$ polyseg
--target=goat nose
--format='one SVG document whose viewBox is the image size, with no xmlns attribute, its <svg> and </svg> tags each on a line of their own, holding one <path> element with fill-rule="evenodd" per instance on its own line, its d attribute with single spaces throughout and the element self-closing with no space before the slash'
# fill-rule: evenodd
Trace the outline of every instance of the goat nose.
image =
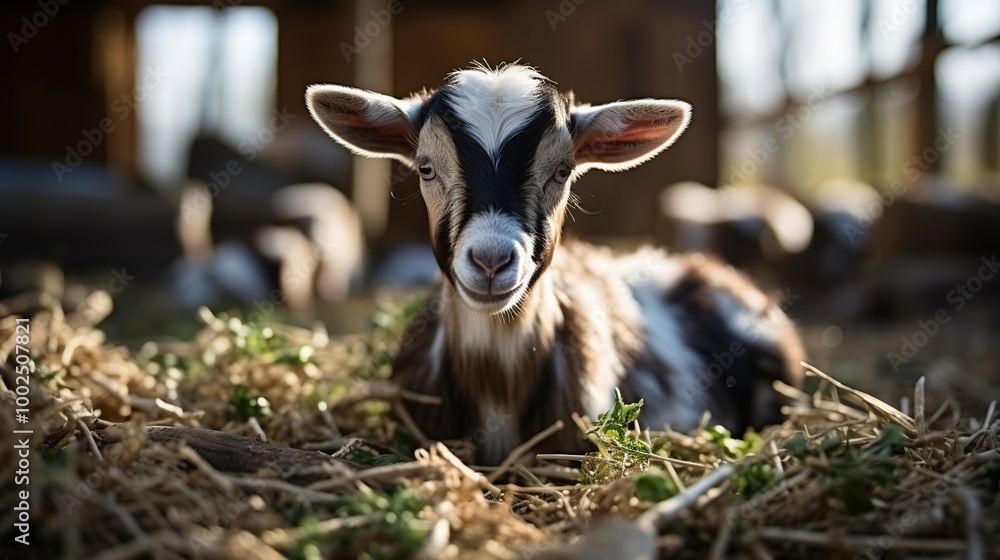
<svg viewBox="0 0 1000 560">
<path fill-rule="evenodd" d="M 482 251 L 478 253 L 470 248 L 469 257 L 479 268 L 483 270 L 488 277 L 492 278 L 502 269 L 513 261 L 513 251 L 505 254 L 500 252 L 488 251 Z"/>
</svg>

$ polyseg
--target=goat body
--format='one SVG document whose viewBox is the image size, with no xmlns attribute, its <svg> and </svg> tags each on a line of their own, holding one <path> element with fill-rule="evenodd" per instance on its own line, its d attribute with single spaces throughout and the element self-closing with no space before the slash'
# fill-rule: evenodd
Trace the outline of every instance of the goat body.
<svg viewBox="0 0 1000 560">
<path fill-rule="evenodd" d="M 476 449 L 478 462 L 497 463 L 521 442 L 559 419 L 568 422 L 574 411 L 594 417 L 611 406 L 615 386 L 630 400 L 645 399 L 640 423 L 657 428 L 667 424 L 682 431 L 696 426 L 704 410 L 736 433 L 777 419 L 779 405 L 770 383 L 777 379 L 798 385 L 802 350 L 795 328 L 778 306 L 732 268 L 702 254 L 673 256 L 649 247 L 620 257 L 607 249 L 560 238 L 572 182 L 590 168 L 617 172 L 646 161 L 670 145 L 689 123 L 690 106 L 680 101 L 647 99 L 595 106 L 579 105 L 530 67 L 510 65 L 495 69 L 478 67 L 454 73 L 441 89 L 402 100 L 341 86 L 311 86 L 306 97 L 312 114 L 334 138 L 362 155 L 396 158 L 417 169 L 430 220 L 432 243 L 443 277 L 406 332 L 392 374 L 402 387 L 442 398 L 441 405 L 409 404 L 410 412 L 429 438 L 466 440 Z M 580 450 L 583 440 L 569 427 L 540 444 L 545 450 Z"/>
<path fill-rule="evenodd" d="M 393 367 L 395 381 L 408 390 L 441 397 L 442 405 L 410 404 L 410 412 L 431 439 L 467 441 L 481 461 L 492 465 L 503 459 L 512 448 L 561 418 L 570 428 L 573 411 L 593 418 L 611 407 L 614 388 L 619 387 L 626 401 L 644 400 L 640 424 L 657 428 L 668 424 L 684 431 L 697 425 L 704 410 L 735 433 L 779 420 L 779 405 L 770 383 L 777 379 L 797 385 L 802 351 L 793 325 L 782 312 L 778 301 L 765 297 L 742 274 L 704 254 L 671 256 L 650 247 L 626 256 L 614 256 L 608 249 L 574 241 L 563 243 L 529 304 L 506 322 L 468 312 L 444 280 L 439 283 L 408 329 Z M 581 437 L 572 427 L 541 443 L 542 450 L 567 452 L 581 449 Z"/>
</svg>

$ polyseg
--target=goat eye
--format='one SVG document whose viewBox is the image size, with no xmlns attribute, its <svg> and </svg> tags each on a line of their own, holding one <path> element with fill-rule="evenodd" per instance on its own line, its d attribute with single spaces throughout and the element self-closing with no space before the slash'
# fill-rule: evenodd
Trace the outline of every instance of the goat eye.
<svg viewBox="0 0 1000 560">
<path fill-rule="evenodd" d="M 572 174 L 573 169 L 567 165 L 561 164 L 557 169 L 553 176 L 554 181 L 561 184 L 566 182 Z"/>
<path fill-rule="evenodd" d="M 435 178 L 436 174 L 432 166 L 428 163 L 423 163 L 418 166 L 418 171 L 422 179 L 427 181 L 431 180 Z"/>
</svg>

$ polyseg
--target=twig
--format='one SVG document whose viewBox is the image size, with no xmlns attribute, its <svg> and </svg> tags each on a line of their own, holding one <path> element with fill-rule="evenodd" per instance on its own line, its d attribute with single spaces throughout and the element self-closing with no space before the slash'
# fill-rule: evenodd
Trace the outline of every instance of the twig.
<svg viewBox="0 0 1000 560">
<path fill-rule="evenodd" d="M 115 501 L 114 496 L 102 493 L 95 494 L 94 501 L 103 508 L 117 517 L 127 532 L 137 539 L 144 537 L 145 533 L 131 513 Z"/>
<path fill-rule="evenodd" d="M 730 543 L 732 534 L 732 514 L 724 515 L 724 517 L 717 530 L 715 538 L 708 557 L 711 560 L 723 560 Z"/>
<path fill-rule="evenodd" d="M 488 490 L 493 497 L 497 498 L 502 494 L 501 490 L 481 474 L 473 470 L 456 457 L 447 447 L 439 442 L 432 444 L 432 449 L 443 459 L 457 469 L 467 477 L 477 483 L 483 490 Z"/>
<path fill-rule="evenodd" d="M 333 518 L 322 521 L 307 529 L 298 528 L 288 529 L 276 529 L 264 532 L 261 536 L 261 541 L 273 548 L 284 548 L 311 534 L 325 535 L 339 530 L 356 528 L 378 520 L 385 515 L 380 513 L 375 513 L 343 518 Z"/>
<path fill-rule="evenodd" d="M 398 398 L 404 400 L 425 404 L 440 405 L 442 401 L 440 397 L 412 392 L 401 388 L 397 385 L 388 382 L 368 381 L 363 384 L 361 389 L 333 403 L 333 408 L 340 408 L 352 405 L 365 400 L 374 399 L 392 401 Z"/>
<path fill-rule="evenodd" d="M 247 478 L 232 476 L 226 476 L 226 479 L 234 486 L 256 490 L 274 490 L 298 495 L 317 504 L 329 504 L 336 505 L 343 504 L 346 499 L 345 497 L 319 492 L 278 480 L 255 478 Z"/>
<path fill-rule="evenodd" d="M 342 438 L 342 433 L 334 418 L 329 409 L 324 409 L 321 414 L 321 417 L 325 425 L 331 430 L 333 438 L 336 439 Z"/>
<path fill-rule="evenodd" d="M 776 442 L 773 440 L 768 441 L 768 451 L 771 453 L 775 468 L 779 478 L 784 476 L 784 467 L 780 457 Z"/>
<path fill-rule="evenodd" d="M 550 486 L 541 485 L 539 486 L 520 486 L 513 484 L 506 484 L 505 489 L 511 492 L 524 494 L 539 493 L 544 493 L 556 495 L 561 497 L 565 496 L 564 491 L 571 490 L 578 490 L 586 486 L 580 484 L 572 485 Z"/>
<path fill-rule="evenodd" d="M 577 426 L 581 433 L 586 434 L 590 432 L 592 428 L 592 424 L 591 426 L 588 419 L 587 421 L 576 412 L 574 412 L 570 415 L 572 419 Z"/>
<path fill-rule="evenodd" d="M 657 461 L 674 465 L 701 470 L 708 470 L 712 468 L 711 466 L 693 462 L 647 453 L 636 451 L 630 451 L 630 453 Z"/>
<path fill-rule="evenodd" d="M 309 485 L 309 489 L 317 491 L 327 491 L 361 481 L 392 482 L 404 478 L 427 474 L 435 469 L 431 466 L 415 462 L 406 462 L 370 468 L 360 471 L 347 471 L 343 477 L 321 480 Z"/>
<path fill-rule="evenodd" d="M 536 434 L 514 449 L 500 465 L 498 468 L 487 476 L 487 480 L 493 483 L 501 476 L 507 472 L 514 463 L 539 443 L 564 428 L 563 420 L 557 420 L 547 428 Z"/>
<path fill-rule="evenodd" d="M 926 423 L 926 426 L 933 426 L 940 418 L 952 404 L 954 401 L 954 396 L 948 396 L 945 400 L 943 404 L 934 413 Z"/>
<path fill-rule="evenodd" d="M 601 456 L 591 456 L 572 454 L 547 453 L 545 454 L 537 454 L 536 458 L 540 460 L 552 461 L 559 460 L 564 460 L 580 462 L 591 459 L 608 462 L 614 462 Z"/>
<path fill-rule="evenodd" d="M 299 447 L 304 450 L 329 452 L 338 450 L 344 447 L 347 443 L 356 438 L 347 438 L 340 436 L 331 439 L 304 443 Z"/>
<path fill-rule="evenodd" d="M 686 486 L 680 478 L 677 473 L 672 463 L 666 462 L 664 465 L 668 474 L 672 480 L 679 492 L 685 491 Z"/>
<path fill-rule="evenodd" d="M 855 389 L 843 384 L 811 365 L 805 362 L 801 362 L 802 366 L 815 376 L 819 377 L 839 389 L 858 398 L 874 413 L 887 421 L 892 421 L 899 424 L 908 431 L 911 436 L 916 433 L 916 428 L 912 419 L 905 415 L 895 408 L 880 400 L 862 391 Z"/>
<path fill-rule="evenodd" d="M 453 507 L 450 502 L 444 501 L 435 508 L 435 512 L 438 518 L 431 528 L 430 533 L 424 545 L 416 556 L 417 560 L 433 560 L 443 556 L 450 542 L 450 519 Z"/>
<path fill-rule="evenodd" d="M 826 426 L 819 430 L 810 432 L 807 439 L 811 441 L 818 440 L 832 431 L 837 430 L 841 428 L 853 426 L 863 422 L 862 420 L 853 419 L 839 422 Z M 805 430 L 810 427 L 805 426 Z"/>
<path fill-rule="evenodd" d="M 596 455 L 586 455 L 568 454 L 549 453 L 545 454 L 539 454 L 535 457 L 540 460 L 566 460 L 579 462 L 590 461 L 594 460 L 611 463 L 619 463 L 617 461 Z M 665 463 L 701 470 L 710 470 L 712 467 L 708 465 L 661 456 L 653 454 L 636 451 L 629 451 L 629 453 Z"/>
<path fill-rule="evenodd" d="M 996 449 L 993 449 L 970 455 L 969 455 L 967 460 L 973 464 L 978 465 L 992 461 L 996 461 L 1000 460 L 1000 450 Z"/>
<path fill-rule="evenodd" d="M 91 557 L 91 560 L 126 560 L 141 556 L 164 546 L 172 544 L 176 547 L 183 546 L 190 546 L 184 544 L 180 536 L 174 533 L 164 531 L 149 535 L 110 549 L 100 554 Z"/>
<path fill-rule="evenodd" d="M 679 494 L 657 505 L 640 516 L 639 521 L 640 526 L 659 529 L 673 520 L 682 512 L 693 505 L 700 497 L 730 478 L 736 470 L 732 464 L 724 464 L 695 483 Z"/>
<path fill-rule="evenodd" d="M 262 428 L 259 422 L 255 416 L 251 416 L 247 422 L 253 432 L 255 433 L 257 441 L 267 442 L 268 441 L 267 437 Z"/>
<path fill-rule="evenodd" d="M 517 472 L 520 475 L 532 485 L 537 486 L 543 486 L 544 484 L 539 478 L 532 473 L 522 464 L 518 464 L 514 467 Z"/>
<path fill-rule="evenodd" d="M 579 476 L 579 469 L 557 465 L 546 465 L 535 467 L 525 467 L 522 465 L 517 465 L 531 475 L 570 481 L 577 481 Z M 492 472 L 499 467 L 493 466 L 486 466 L 474 465 L 469 467 L 480 472 Z"/>
<path fill-rule="evenodd" d="M 99 461 L 103 463 L 104 459 L 95 441 L 92 433 L 85 423 L 79 418 L 76 421 L 85 438 L 87 441 L 91 451 L 97 459 Z"/>
<path fill-rule="evenodd" d="M 399 388 L 398 393 L 399 397 L 404 400 L 415 402 L 423 404 L 438 405 L 442 404 L 442 399 L 440 397 L 413 392 L 405 389 Z"/>
<path fill-rule="evenodd" d="M 227 478 L 214 468 L 189 446 L 185 444 L 180 446 L 179 455 L 192 464 L 196 469 L 204 474 L 227 494 L 233 493 L 233 485 Z"/>
<path fill-rule="evenodd" d="M 110 395 L 129 407 L 151 413 L 156 412 L 162 412 L 167 416 L 176 420 L 186 420 L 202 416 L 205 412 L 201 411 L 186 413 L 182 408 L 166 402 L 159 398 L 140 397 L 128 393 L 128 389 L 122 386 L 121 391 L 113 385 L 113 381 L 95 371 L 90 374 L 89 380 L 101 387 Z"/>
<path fill-rule="evenodd" d="M 982 513 L 979 499 L 976 495 L 973 489 L 967 486 L 959 486 L 955 490 L 964 511 L 965 517 L 966 540 L 967 548 L 967 560 L 982 560 L 985 556 L 983 541 L 980 529 Z"/>
<path fill-rule="evenodd" d="M 917 381 L 915 385 L 914 398 L 914 416 L 916 427 L 918 437 L 922 437 L 926 434 L 925 413 L 925 394 L 926 376 L 921 376 Z"/>
<path fill-rule="evenodd" d="M 773 560 L 773 557 L 770 553 L 764 546 L 759 539 L 755 539 L 749 540 L 746 544 L 747 548 L 754 560 Z"/>
<path fill-rule="evenodd" d="M 336 458 L 345 458 L 349 453 L 363 444 L 362 440 L 358 438 L 348 438 L 338 450 L 331 454 L 331 457 Z"/>
<path fill-rule="evenodd" d="M 390 400 L 394 411 L 399 418 L 417 440 L 422 447 L 426 447 L 429 441 L 426 436 L 416 423 L 403 404 L 401 398 L 395 398 Z"/>
<path fill-rule="evenodd" d="M 987 413 L 984 419 L 983 428 L 989 429 L 995 410 L 997 406 L 997 400 L 992 400 L 988 408 Z"/>
<path fill-rule="evenodd" d="M 756 530 L 754 534 L 761 539 L 766 540 L 816 546 L 828 548 L 845 548 L 861 551 L 871 546 L 872 536 L 847 536 L 843 534 L 777 527 L 764 527 Z M 908 538 L 903 537 L 893 541 L 893 548 L 899 550 L 909 550 L 925 552 L 962 552 L 968 549 L 965 542 L 956 540 Z"/>
</svg>

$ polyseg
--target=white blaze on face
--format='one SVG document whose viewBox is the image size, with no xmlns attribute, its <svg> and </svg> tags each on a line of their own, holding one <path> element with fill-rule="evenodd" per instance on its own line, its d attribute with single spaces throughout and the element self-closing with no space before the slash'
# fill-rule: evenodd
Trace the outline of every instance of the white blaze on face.
<svg viewBox="0 0 1000 560">
<path fill-rule="evenodd" d="M 479 69 L 458 71 L 450 76 L 454 86 L 451 90 L 452 101 L 460 118 L 468 124 L 470 134 L 480 143 L 496 164 L 500 149 L 505 141 L 525 125 L 536 111 L 538 103 L 539 80 L 546 79 L 535 70 L 528 67 L 511 65 L 500 68 L 493 72 L 485 72 Z"/>
</svg>

